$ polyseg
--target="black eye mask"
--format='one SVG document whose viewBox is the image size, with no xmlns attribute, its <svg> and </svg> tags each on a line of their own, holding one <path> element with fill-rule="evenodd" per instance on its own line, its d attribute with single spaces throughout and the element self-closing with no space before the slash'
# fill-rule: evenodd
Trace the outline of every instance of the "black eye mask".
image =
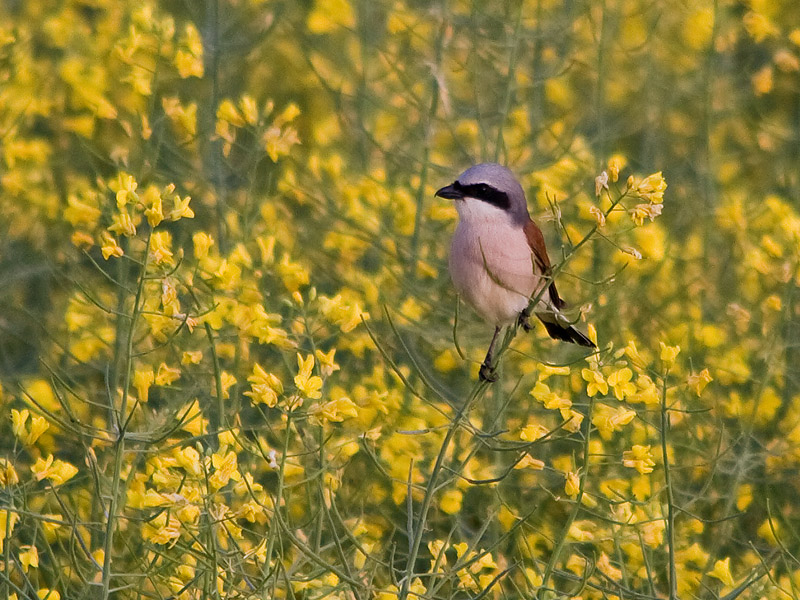
<svg viewBox="0 0 800 600">
<path fill-rule="evenodd" d="M 505 210 L 509 209 L 510 205 L 510 200 L 505 192 L 500 191 L 490 185 L 483 183 L 463 185 L 457 181 L 452 184 L 452 188 L 464 195 L 484 201 L 492 205 Z"/>
</svg>

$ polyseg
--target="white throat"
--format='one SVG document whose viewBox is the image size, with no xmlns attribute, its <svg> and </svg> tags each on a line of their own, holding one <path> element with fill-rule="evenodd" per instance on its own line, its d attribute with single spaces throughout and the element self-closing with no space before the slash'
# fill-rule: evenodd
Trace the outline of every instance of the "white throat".
<svg viewBox="0 0 800 600">
<path fill-rule="evenodd" d="M 474 224 L 491 222 L 497 224 L 512 224 L 512 215 L 507 211 L 482 200 L 470 197 L 465 197 L 461 200 L 455 201 L 455 205 L 461 221 L 466 224 Z"/>
</svg>

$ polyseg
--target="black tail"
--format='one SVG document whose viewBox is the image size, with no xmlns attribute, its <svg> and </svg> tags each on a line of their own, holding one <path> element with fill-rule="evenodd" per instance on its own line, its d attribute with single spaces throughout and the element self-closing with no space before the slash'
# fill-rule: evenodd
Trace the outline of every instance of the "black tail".
<svg viewBox="0 0 800 600">
<path fill-rule="evenodd" d="M 596 346 L 588 337 L 573 326 L 564 327 L 558 324 L 542 321 L 551 338 L 577 344 L 581 346 L 592 348 L 596 348 Z"/>
</svg>

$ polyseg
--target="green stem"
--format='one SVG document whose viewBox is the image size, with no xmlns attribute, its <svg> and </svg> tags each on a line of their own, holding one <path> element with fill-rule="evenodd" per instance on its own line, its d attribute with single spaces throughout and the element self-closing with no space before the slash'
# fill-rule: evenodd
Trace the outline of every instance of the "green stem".
<svg viewBox="0 0 800 600">
<path fill-rule="evenodd" d="M 516 68 L 518 51 L 520 40 L 520 35 L 522 28 L 522 19 L 525 3 L 521 1 L 514 33 L 514 38 L 510 52 L 507 76 L 506 81 L 506 87 L 500 121 L 496 141 L 493 162 L 498 162 L 504 146 L 503 128 L 510 108 L 514 89 L 515 79 L 514 75 Z"/>
<path fill-rule="evenodd" d="M 674 526 L 675 520 L 674 509 L 673 492 L 669 462 L 667 437 L 670 423 L 667 401 L 666 373 L 662 383 L 661 416 L 661 439 L 662 457 L 664 468 L 664 475 L 667 498 L 667 539 L 669 558 L 669 600 L 677 599 L 677 576 L 675 554 L 675 537 Z"/>
<path fill-rule="evenodd" d="M 450 425 L 440 448 L 426 488 L 423 500 L 415 526 L 409 555 L 407 561 L 405 574 L 400 591 L 399 600 L 405 600 L 408 596 L 411 580 L 414 574 L 414 565 L 418 556 L 422 538 L 427 520 L 427 516 L 437 489 L 437 482 L 444 465 L 445 457 L 454 436 L 460 425 L 462 420 L 474 403 L 488 387 L 487 382 L 478 382 L 474 388 L 468 399 L 457 412 Z"/>
<path fill-rule="evenodd" d="M 432 126 L 440 100 L 439 81 L 435 72 L 432 77 L 431 100 L 423 132 L 424 144 L 422 158 L 422 167 L 416 200 L 416 209 L 407 270 L 409 277 L 413 280 L 416 275 L 416 264 L 418 259 L 420 238 L 425 195 L 430 162 L 430 141 Z M 435 64 L 434 68 L 438 70 L 441 63 L 447 24 L 447 20 L 443 19 L 436 42 L 435 53 Z"/>
<path fill-rule="evenodd" d="M 586 418 L 587 426 L 583 449 L 583 471 L 580 481 L 580 485 L 578 494 L 571 512 L 560 534 L 557 539 L 556 544 L 550 559 L 547 564 L 542 578 L 543 579 L 536 598 L 543 599 L 550 578 L 559 560 L 571 527 L 576 518 L 581 507 L 582 501 L 585 491 L 589 468 L 590 442 L 591 438 L 592 424 L 593 398 L 590 398 Z"/>
<path fill-rule="evenodd" d="M 108 508 L 104 546 L 104 555 L 102 577 L 102 600 L 107 600 L 110 592 L 111 572 L 111 561 L 118 506 L 118 498 L 120 491 L 122 466 L 125 448 L 125 426 L 130 384 L 133 367 L 133 348 L 136 323 L 141 311 L 140 305 L 146 278 L 152 231 L 151 229 L 146 241 L 142 266 L 127 333 L 126 346 L 126 359 L 122 397 L 118 414 L 116 416 L 117 438 L 114 444 L 115 448 L 114 464 Z M 114 414 L 113 396 L 108 401 Z"/>
<path fill-rule="evenodd" d="M 218 355 L 216 351 L 216 347 L 212 329 L 207 321 L 205 327 L 214 366 L 214 375 L 216 394 L 216 413 L 210 423 L 210 432 L 216 436 L 223 429 L 224 415 L 224 398 L 220 364 Z M 214 449 L 217 449 L 218 445 L 215 439 L 211 444 Z"/>
</svg>

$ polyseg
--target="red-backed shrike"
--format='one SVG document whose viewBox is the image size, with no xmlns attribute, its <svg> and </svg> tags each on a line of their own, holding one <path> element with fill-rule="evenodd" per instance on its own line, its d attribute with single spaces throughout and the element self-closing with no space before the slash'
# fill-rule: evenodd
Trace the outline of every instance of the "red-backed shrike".
<svg viewBox="0 0 800 600">
<path fill-rule="evenodd" d="M 530 330 L 528 306 L 533 297 L 541 296 L 532 311 L 543 323 L 549 335 L 553 338 L 592 348 L 597 347 L 587 336 L 574 327 L 561 310 L 566 304 L 559 296 L 554 282 L 550 278 L 550 262 L 541 230 L 530 217 L 523 189 L 510 170 L 498 164 L 485 163 L 473 166 L 462 173 L 454 183 L 438 190 L 435 195 L 454 200 L 459 220 L 451 245 L 449 268 L 454 287 L 484 319 L 495 325 L 495 332 L 480 371 L 481 380 L 493 381 L 492 352 L 501 328 L 517 320 L 526 330 Z M 543 286 L 549 288 L 542 294 Z"/>
</svg>

